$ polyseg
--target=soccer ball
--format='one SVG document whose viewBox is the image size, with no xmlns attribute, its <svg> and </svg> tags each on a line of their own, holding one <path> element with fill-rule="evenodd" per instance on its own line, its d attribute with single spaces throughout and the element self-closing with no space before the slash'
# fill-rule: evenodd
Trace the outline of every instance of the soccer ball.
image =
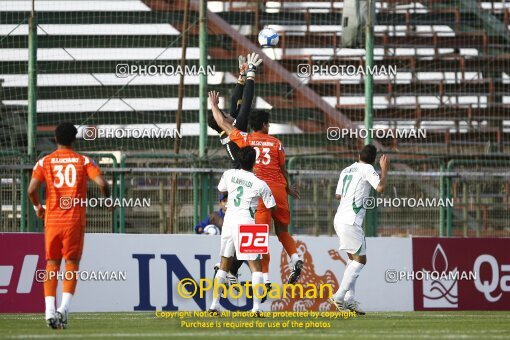
<svg viewBox="0 0 510 340">
<path fill-rule="evenodd" d="M 258 37 L 259 44 L 263 47 L 275 47 L 278 43 L 279 39 L 279 35 L 278 34 L 274 29 L 270 28 L 265 28 L 259 32 Z"/>
<path fill-rule="evenodd" d="M 204 231 L 203 233 L 207 235 L 220 235 L 221 233 L 219 229 L 216 225 L 210 224 L 211 225 L 207 225 L 204 229 Z"/>
</svg>

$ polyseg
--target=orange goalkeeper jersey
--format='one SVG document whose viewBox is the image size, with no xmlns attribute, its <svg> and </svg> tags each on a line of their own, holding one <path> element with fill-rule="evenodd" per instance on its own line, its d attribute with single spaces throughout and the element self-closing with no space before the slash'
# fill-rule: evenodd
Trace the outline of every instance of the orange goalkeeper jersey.
<svg viewBox="0 0 510 340">
<path fill-rule="evenodd" d="M 73 227 L 79 225 L 85 225 L 85 205 L 73 205 L 73 199 L 77 198 L 82 199 L 86 199 L 87 179 L 93 179 L 102 173 L 99 168 L 89 157 L 79 154 L 70 149 L 61 149 L 54 152 L 49 155 L 44 157 L 37 162 L 33 170 L 32 177 L 40 181 L 46 183 L 46 200 L 45 227 Z"/>
<path fill-rule="evenodd" d="M 254 167 L 254 172 L 257 177 L 265 182 L 269 185 L 276 184 L 286 185 L 286 181 L 281 170 L 281 166 L 285 163 L 285 157 L 283 145 L 276 137 L 266 134 L 254 132 L 252 133 L 245 133 L 235 128 L 230 134 L 229 138 L 240 147 L 251 146 L 256 150 L 257 156 L 256 163 Z"/>
</svg>

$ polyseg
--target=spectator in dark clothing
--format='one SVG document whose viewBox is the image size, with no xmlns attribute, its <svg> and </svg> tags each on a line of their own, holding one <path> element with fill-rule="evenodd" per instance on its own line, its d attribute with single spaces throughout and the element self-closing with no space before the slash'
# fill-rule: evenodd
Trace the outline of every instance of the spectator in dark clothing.
<svg viewBox="0 0 510 340">
<path fill-rule="evenodd" d="M 197 234 L 203 234 L 206 227 L 210 225 L 214 225 L 220 230 L 221 230 L 226 209 L 226 204 L 228 199 L 228 195 L 220 194 L 219 198 L 221 207 L 218 211 L 215 211 L 209 214 L 206 219 L 205 219 L 195 226 L 194 229 Z"/>
</svg>

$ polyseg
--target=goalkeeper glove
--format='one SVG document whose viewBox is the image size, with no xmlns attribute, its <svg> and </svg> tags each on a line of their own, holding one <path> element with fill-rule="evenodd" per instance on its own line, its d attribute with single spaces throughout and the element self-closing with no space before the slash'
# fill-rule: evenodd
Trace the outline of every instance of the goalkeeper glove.
<svg viewBox="0 0 510 340">
<path fill-rule="evenodd" d="M 238 57 L 239 65 L 239 70 L 240 72 L 238 80 L 239 83 L 244 84 L 246 78 L 248 66 L 246 62 L 246 57 L 241 55 Z"/>
<path fill-rule="evenodd" d="M 248 64 L 247 73 L 247 77 L 253 79 L 255 76 L 257 69 L 258 66 L 262 63 L 262 59 L 260 59 L 258 54 L 254 53 L 252 53 L 247 55 L 247 66 Z"/>
</svg>

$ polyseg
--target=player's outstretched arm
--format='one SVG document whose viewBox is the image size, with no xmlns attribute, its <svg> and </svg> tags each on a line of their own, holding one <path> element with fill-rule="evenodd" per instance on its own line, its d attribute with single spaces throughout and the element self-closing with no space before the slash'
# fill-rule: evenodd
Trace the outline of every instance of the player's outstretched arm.
<svg viewBox="0 0 510 340">
<path fill-rule="evenodd" d="M 219 105 L 219 92 L 215 91 L 210 91 L 208 95 L 212 110 L 214 119 L 215 119 L 219 127 L 228 134 L 234 129 L 231 122 L 228 121 L 219 108 L 218 103 Z"/>
<path fill-rule="evenodd" d="M 257 70 L 257 68 L 261 65 L 262 61 L 257 53 L 252 53 L 247 55 L 247 76 L 246 83 L 244 87 L 242 101 L 238 116 L 236 116 L 235 127 L 241 131 L 246 132 L 248 131 L 248 123 L 255 91 L 255 77 Z"/>
<path fill-rule="evenodd" d="M 240 111 L 240 107 L 239 103 L 241 100 L 243 95 L 245 84 L 241 84 L 238 82 L 232 92 L 231 98 L 230 111 L 230 116 L 235 119 L 238 117 Z"/>
<path fill-rule="evenodd" d="M 243 97 L 240 109 L 234 125 L 239 130 L 244 132 L 248 132 L 248 127 L 249 117 L 254 96 L 255 87 L 255 83 L 253 78 L 251 78 L 246 81 L 246 85 L 244 87 Z"/>
<path fill-rule="evenodd" d="M 248 64 L 246 62 L 246 57 L 241 55 L 238 57 L 239 65 L 239 75 L 238 80 L 234 89 L 231 96 L 231 109 L 230 114 L 234 119 L 238 116 L 240 111 L 240 107 L 239 102 L 242 100 L 245 83 L 246 81 Z"/>
<path fill-rule="evenodd" d="M 31 180 L 27 191 L 29 198 L 33 205 L 35 210 L 36 210 L 36 214 L 38 218 L 43 218 L 44 216 L 45 210 L 40 203 L 38 192 L 39 189 L 42 183 L 37 179 L 36 178 L 32 178 Z"/>
<path fill-rule="evenodd" d="M 384 191 L 390 164 L 390 162 L 387 156 L 383 154 L 380 159 L 381 173 L 381 179 L 376 189 L 377 192 L 381 193 Z"/>
</svg>

